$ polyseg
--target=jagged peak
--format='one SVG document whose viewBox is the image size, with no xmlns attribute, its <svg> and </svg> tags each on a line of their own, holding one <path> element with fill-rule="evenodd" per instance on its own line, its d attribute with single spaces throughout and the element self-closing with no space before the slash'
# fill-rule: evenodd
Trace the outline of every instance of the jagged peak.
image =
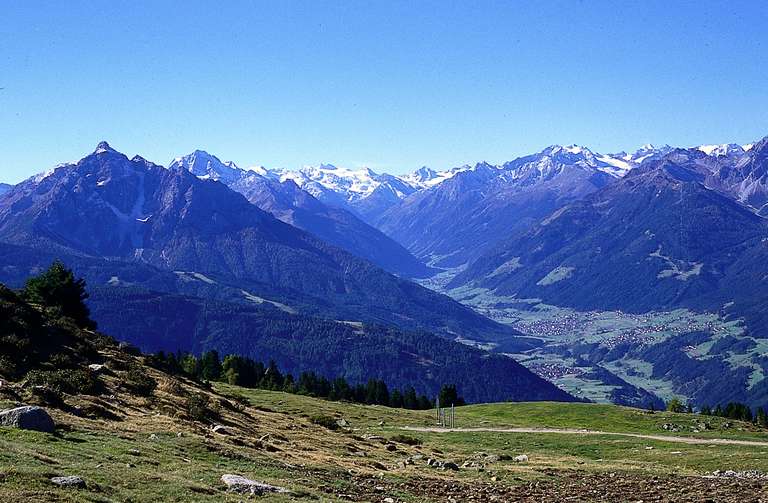
<svg viewBox="0 0 768 503">
<path fill-rule="evenodd" d="M 93 153 L 98 154 L 110 152 L 116 152 L 109 144 L 107 141 L 102 141 L 100 142 L 99 142 L 96 148 Z"/>
</svg>

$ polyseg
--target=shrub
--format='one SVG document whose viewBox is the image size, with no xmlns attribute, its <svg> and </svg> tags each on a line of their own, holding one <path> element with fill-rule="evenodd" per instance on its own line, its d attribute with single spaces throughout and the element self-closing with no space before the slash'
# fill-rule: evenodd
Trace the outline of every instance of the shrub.
<svg viewBox="0 0 768 503">
<path fill-rule="evenodd" d="M 407 435 L 398 434 L 390 438 L 391 441 L 411 446 L 416 446 L 422 444 L 422 440 L 414 437 L 407 436 Z"/>
<path fill-rule="evenodd" d="M 198 421 L 203 421 L 209 418 L 213 414 L 209 408 L 209 398 L 206 394 L 200 393 L 195 393 L 187 397 L 185 405 L 186 411 L 190 419 Z"/>
<path fill-rule="evenodd" d="M 330 416 L 322 415 L 318 415 L 310 417 L 310 422 L 317 425 L 322 426 L 330 430 L 336 431 L 340 428 L 335 418 Z"/>
<path fill-rule="evenodd" d="M 681 401 L 677 398 L 672 398 L 667 404 L 667 410 L 671 412 L 682 413 L 686 411 L 684 406 Z"/>
<path fill-rule="evenodd" d="M 138 396 L 149 396 L 153 393 L 157 386 L 156 380 L 149 376 L 146 372 L 144 368 L 139 365 L 132 365 L 126 371 L 123 377 L 126 388 L 132 393 Z"/>
<path fill-rule="evenodd" d="M 90 371 L 81 369 L 63 369 L 47 371 L 37 370 L 30 371 L 27 375 L 28 384 L 35 386 L 42 386 L 50 389 L 57 393 L 76 394 L 88 394 L 92 395 L 97 394 L 100 388 L 100 382 Z"/>
</svg>

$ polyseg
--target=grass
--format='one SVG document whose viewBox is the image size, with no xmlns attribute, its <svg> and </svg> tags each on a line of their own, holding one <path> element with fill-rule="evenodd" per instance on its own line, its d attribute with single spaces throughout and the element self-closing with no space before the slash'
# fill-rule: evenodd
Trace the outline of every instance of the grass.
<svg viewBox="0 0 768 503">
<path fill-rule="evenodd" d="M 54 435 L 0 428 L 0 501 L 91 501 L 95 502 L 188 501 L 241 501 L 244 497 L 227 493 L 219 480 L 223 473 L 233 473 L 293 489 L 295 495 L 265 495 L 263 501 L 343 500 L 342 494 L 356 494 L 361 485 L 358 475 L 385 485 L 415 478 L 443 478 L 472 483 L 489 481 L 492 476 L 502 484 L 514 485 L 549 476 L 551 470 L 579 470 L 596 473 L 619 472 L 696 475 L 719 469 L 768 471 L 768 447 L 681 444 L 654 440 L 600 435 L 586 436 L 547 433 L 443 432 L 403 431 L 404 426 L 434 426 L 432 411 L 412 411 L 325 401 L 296 395 L 215 384 L 212 401 L 225 397 L 247 404 L 243 412 L 223 409 L 219 421 L 232 432 L 228 436 L 213 434 L 208 427 L 158 410 L 154 402 L 141 397 L 124 404 L 121 421 L 90 420 L 55 412 L 56 423 L 64 426 Z M 720 438 L 768 440 L 768 435 L 740 422 L 725 430 L 720 418 L 705 418 L 713 424 L 714 431 L 667 433 L 659 426 L 664 423 L 688 425 L 702 418 L 684 414 L 660 413 L 652 414 L 628 408 L 595 404 L 513 403 L 457 407 L 457 422 L 460 427 L 538 427 Z M 462 463 L 478 456 L 479 451 L 502 457 L 482 471 L 467 469 L 446 473 L 428 467 L 423 462 L 401 467 L 402 460 L 417 455 Z M 54 487 L 48 479 L 58 475 L 82 475 L 89 488 L 73 491 Z M 350 426 L 334 432 L 312 422 L 312 417 L 343 418 Z M 424 497 L 392 485 L 397 501 L 429 501 Z M 510 461 L 517 454 L 527 454 L 531 462 L 522 464 Z M 154 401 L 172 400 L 158 388 Z M 386 446 L 393 442 L 397 445 L 391 452 Z"/>
</svg>

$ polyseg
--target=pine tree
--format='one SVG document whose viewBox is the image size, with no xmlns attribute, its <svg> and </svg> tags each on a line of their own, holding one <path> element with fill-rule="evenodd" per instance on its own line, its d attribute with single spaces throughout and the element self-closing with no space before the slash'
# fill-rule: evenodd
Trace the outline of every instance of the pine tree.
<svg viewBox="0 0 768 503">
<path fill-rule="evenodd" d="M 756 412 L 756 422 L 759 426 L 764 428 L 768 427 L 768 415 L 763 407 L 759 407 Z"/>
<path fill-rule="evenodd" d="M 200 376 L 203 380 L 210 381 L 215 381 L 219 380 L 222 374 L 222 367 L 219 358 L 218 352 L 215 350 L 211 350 L 202 354 L 200 361 Z"/>
<path fill-rule="evenodd" d="M 460 396 L 459 398 L 457 388 L 455 384 L 449 385 L 443 385 L 440 391 L 439 396 L 439 400 L 441 407 L 460 406 L 465 405 L 465 401 Z"/>
<path fill-rule="evenodd" d="M 96 325 L 90 318 L 90 312 L 85 302 L 88 298 L 85 280 L 81 278 L 75 278 L 73 271 L 65 267 L 62 262 L 57 260 L 43 273 L 27 280 L 23 293 L 24 298 L 32 303 L 44 305 L 59 311 L 60 315 L 72 318 L 81 328 L 95 329 Z"/>
</svg>

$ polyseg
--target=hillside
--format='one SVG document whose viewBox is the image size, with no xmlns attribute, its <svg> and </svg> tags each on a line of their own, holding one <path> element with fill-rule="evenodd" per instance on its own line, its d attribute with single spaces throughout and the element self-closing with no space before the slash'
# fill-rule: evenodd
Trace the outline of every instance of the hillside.
<svg viewBox="0 0 768 503">
<path fill-rule="evenodd" d="M 434 411 L 417 411 L 325 401 L 304 396 L 215 384 L 212 388 L 150 367 L 151 360 L 67 319 L 54 310 L 26 305 L 12 292 L 0 288 L 1 363 L 0 411 L 23 403 L 43 405 L 55 422 L 54 434 L 0 426 L 0 499 L 7 501 L 241 501 L 246 495 L 228 489 L 221 477 L 233 474 L 264 485 L 263 501 L 444 501 L 446 493 L 459 500 L 481 497 L 488 500 L 540 501 L 576 497 L 583 500 L 614 501 L 628 494 L 647 500 L 684 501 L 712 498 L 718 501 L 745 501 L 766 490 L 766 431 L 737 421 L 688 414 L 660 413 L 589 404 L 492 404 L 457 408 L 457 430 L 435 429 Z M 50 479 L 74 476 L 72 487 L 58 487 Z M 8 354 L 27 357 L 9 363 Z M 25 344 L 34 351 L 18 351 Z"/>
</svg>

